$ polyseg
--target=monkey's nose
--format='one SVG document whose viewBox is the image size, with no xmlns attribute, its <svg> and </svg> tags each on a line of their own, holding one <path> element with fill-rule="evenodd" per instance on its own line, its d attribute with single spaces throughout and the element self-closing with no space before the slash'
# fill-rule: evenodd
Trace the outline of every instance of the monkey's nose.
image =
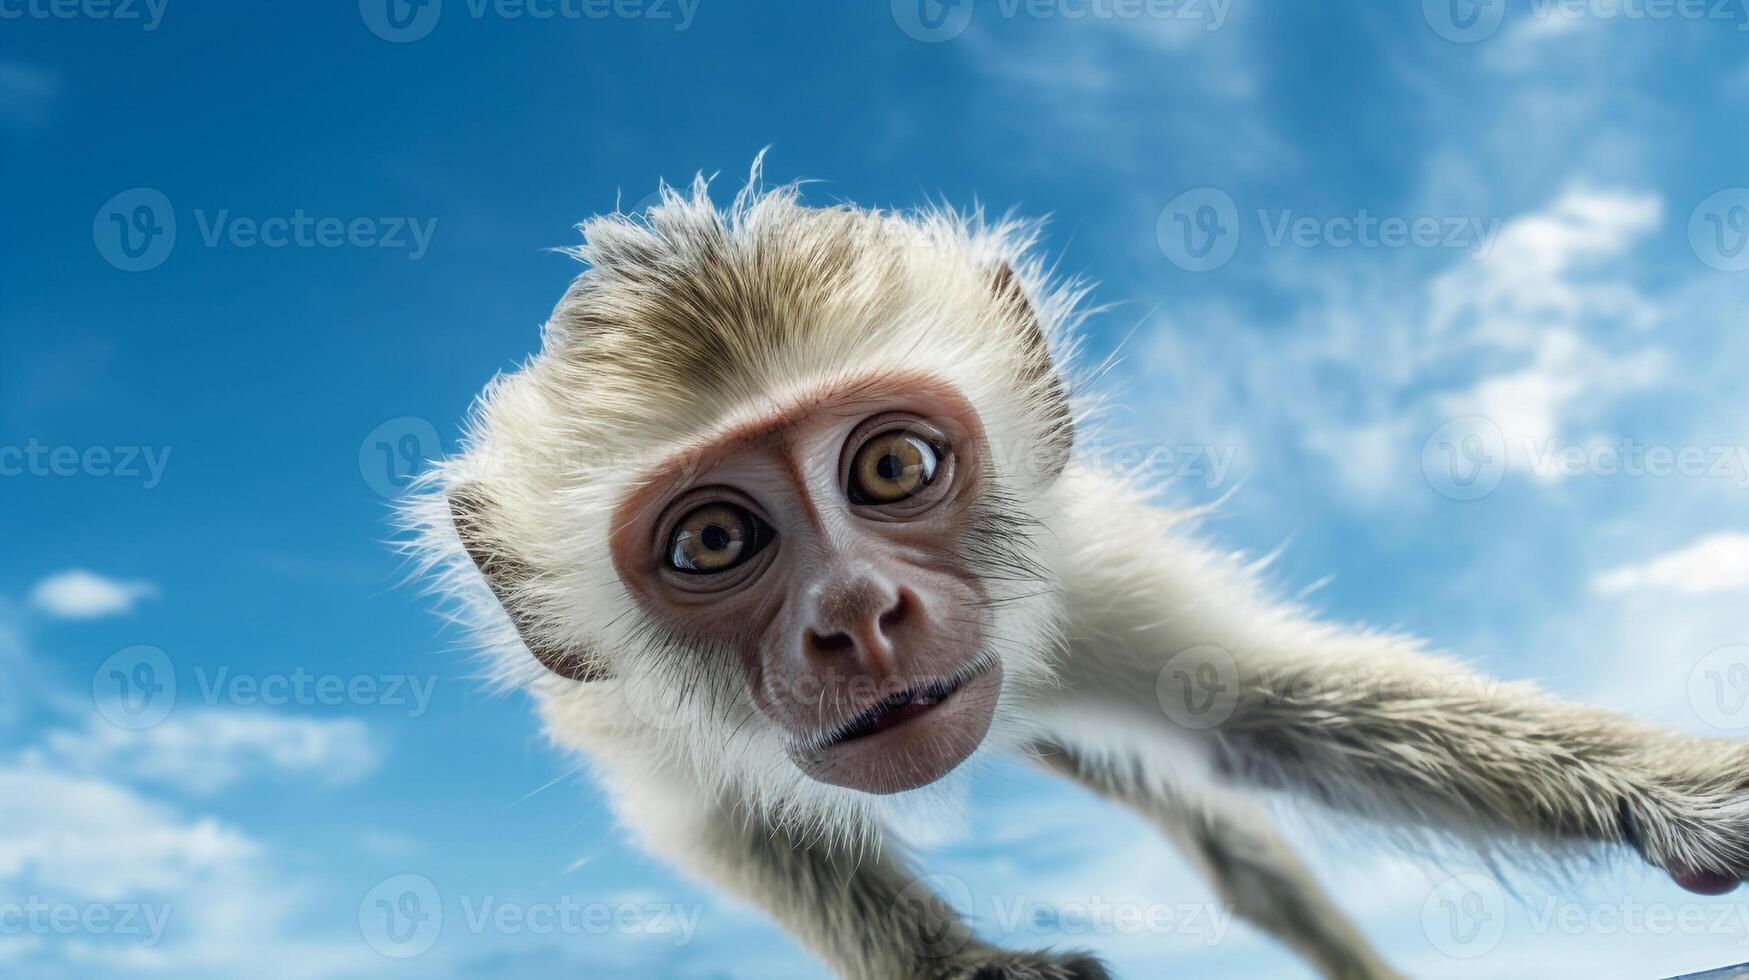
<svg viewBox="0 0 1749 980">
<path fill-rule="evenodd" d="M 822 628 L 811 626 L 805 632 L 804 643 L 809 654 L 820 659 L 848 655 L 855 656 L 866 671 L 882 675 L 897 672 L 897 635 L 915 612 L 916 600 L 908 590 L 901 588 L 884 595 L 884 590 L 866 589 L 854 598 L 842 597 L 823 619 Z"/>
</svg>

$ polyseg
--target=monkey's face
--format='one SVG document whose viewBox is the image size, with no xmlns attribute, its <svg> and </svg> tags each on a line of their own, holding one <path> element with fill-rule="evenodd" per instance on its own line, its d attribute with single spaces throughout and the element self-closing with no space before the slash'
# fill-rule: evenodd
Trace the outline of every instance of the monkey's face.
<svg viewBox="0 0 1749 980">
<path fill-rule="evenodd" d="M 442 509 L 414 518 L 428 528 L 448 523 L 507 616 L 490 635 L 506 676 L 538 687 L 549 728 L 582 745 L 608 739 L 791 808 L 892 792 L 924 786 L 954 769 L 986 741 L 1026 738 L 1028 698 L 1051 685 L 1062 629 L 1061 540 L 1044 532 L 1062 505 L 1052 491 L 1072 447 L 1073 416 L 1047 341 L 1073 294 L 1041 289 L 1042 268 L 1021 258 L 1024 232 L 941 215 L 902 219 L 886 213 L 800 207 L 792 193 L 768 193 L 720 213 L 700 190 L 688 199 L 671 194 L 641 222 L 615 215 L 590 221 L 581 255 L 590 262 L 547 321 L 540 355 L 486 389 L 463 456 L 444 464 Z"/>
<path fill-rule="evenodd" d="M 993 531 L 983 493 L 988 456 L 984 429 L 969 403 L 954 389 L 924 380 L 887 378 L 813 393 L 795 405 L 742 422 L 698 449 L 658 466 L 617 509 L 611 546 L 614 564 L 627 587 L 657 627 L 684 642 L 676 646 L 737 660 L 753 703 L 784 731 L 791 759 L 814 780 L 873 793 L 892 793 L 928 784 L 952 770 L 979 746 L 990 726 L 1001 687 L 1001 662 L 989 649 L 990 597 L 980 583 L 980 536 Z"/>
</svg>

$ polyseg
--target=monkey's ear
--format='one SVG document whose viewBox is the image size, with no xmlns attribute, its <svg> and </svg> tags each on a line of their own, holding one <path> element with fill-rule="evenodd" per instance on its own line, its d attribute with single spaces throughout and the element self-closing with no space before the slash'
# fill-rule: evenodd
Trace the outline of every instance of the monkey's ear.
<svg viewBox="0 0 1749 980">
<path fill-rule="evenodd" d="M 577 681 L 597 681 L 609 679 L 611 675 L 596 662 L 590 651 L 555 647 L 543 637 L 516 597 L 519 585 L 531 577 L 530 569 L 514 556 L 507 554 L 490 542 L 485 529 L 485 518 L 490 502 L 478 485 L 465 484 L 450 490 L 447 495 L 450 516 L 465 549 L 515 626 L 524 643 L 539 662 L 550 671 Z"/>
<path fill-rule="evenodd" d="M 1043 461 L 1045 476 L 1055 478 L 1066 467 L 1072 450 L 1074 438 L 1074 420 L 1066 386 L 1057 369 L 1044 328 L 1032 300 L 1027 294 L 1013 268 L 1005 261 L 998 261 L 991 272 L 991 283 L 998 302 L 1021 326 L 1024 355 L 1022 363 L 1026 381 L 1038 383 L 1045 401 L 1048 432 Z"/>
</svg>

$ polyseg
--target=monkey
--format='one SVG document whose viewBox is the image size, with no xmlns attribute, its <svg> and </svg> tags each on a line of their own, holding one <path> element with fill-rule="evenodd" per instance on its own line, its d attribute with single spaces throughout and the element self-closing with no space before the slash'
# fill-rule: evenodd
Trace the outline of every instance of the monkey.
<svg viewBox="0 0 1749 980">
<path fill-rule="evenodd" d="M 401 507 L 416 567 L 477 634 L 499 684 L 530 691 L 548 739 L 592 768 L 623 826 L 654 854 L 757 906 L 841 977 L 851 980 L 1098 980 L 1108 968 L 1086 951 L 1004 949 L 932 893 L 892 829 L 896 806 L 938 800 L 961 775 L 996 757 L 1019 758 L 1135 810 L 1187 853 L 1233 910 L 1299 953 L 1323 976 L 1359 980 L 1399 976 L 1334 905 L 1271 826 L 1266 803 L 1285 796 L 1316 810 L 1523 855 L 1635 855 L 1697 893 L 1722 894 L 1749 874 L 1749 753 L 1741 743 L 1677 733 L 1557 700 L 1525 682 L 1493 682 L 1409 636 L 1335 623 L 1277 597 L 1254 564 L 1203 543 L 1194 514 L 1157 505 L 1146 486 L 1088 464 L 1074 449 L 1098 433 L 1078 350 L 1091 287 L 1055 276 L 1040 255 L 1038 223 L 939 206 L 907 211 L 804 205 L 797 185 L 766 187 L 756 162 L 750 182 L 720 208 L 702 175 L 641 213 L 591 217 L 571 254 L 584 264 L 542 328 L 538 353 L 490 382 L 473 405 L 458 451 L 423 474 Z"/>
</svg>

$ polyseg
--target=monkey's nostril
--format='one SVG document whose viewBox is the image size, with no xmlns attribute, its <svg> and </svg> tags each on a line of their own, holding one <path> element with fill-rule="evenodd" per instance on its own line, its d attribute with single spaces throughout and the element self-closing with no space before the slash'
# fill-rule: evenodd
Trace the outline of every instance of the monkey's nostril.
<svg viewBox="0 0 1749 980">
<path fill-rule="evenodd" d="M 817 653 L 833 653 L 851 650 L 855 646 L 852 637 L 845 633 L 840 632 L 823 635 L 810 629 L 807 633 L 807 638 L 810 645 Z"/>
</svg>

